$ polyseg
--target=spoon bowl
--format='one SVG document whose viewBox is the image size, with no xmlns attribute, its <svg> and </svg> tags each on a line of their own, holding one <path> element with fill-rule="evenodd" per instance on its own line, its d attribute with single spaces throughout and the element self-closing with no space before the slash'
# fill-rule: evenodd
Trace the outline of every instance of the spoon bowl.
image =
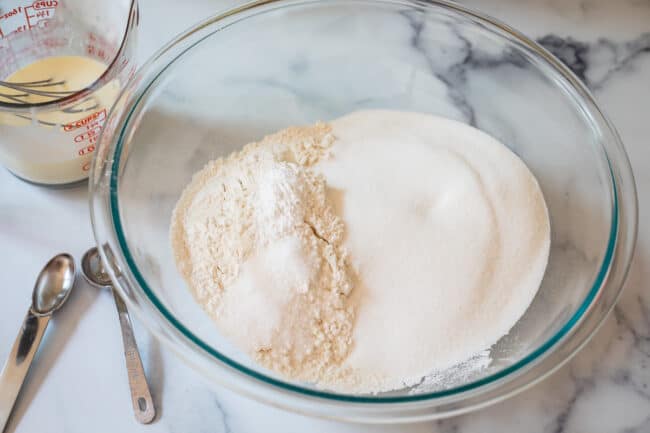
<svg viewBox="0 0 650 433">
<path fill-rule="evenodd" d="M 101 288 L 110 288 L 112 284 L 111 280 L 103 265 L 97 248 L 95 247 L 88 250 L 84 255 L 81 263 L 83 276 L 93 286 Z"/>
<path fill-rule="evenodd" d="M 75 265 L 73 257 L 64 253 L 56 256 L 49 261 L 42 270 L 37 278 L 32 295 L 32 312 L 36 315 L 49 315 L 60 308 L 68 298 L 74 283 L 75 275 Z"/>
</svg>

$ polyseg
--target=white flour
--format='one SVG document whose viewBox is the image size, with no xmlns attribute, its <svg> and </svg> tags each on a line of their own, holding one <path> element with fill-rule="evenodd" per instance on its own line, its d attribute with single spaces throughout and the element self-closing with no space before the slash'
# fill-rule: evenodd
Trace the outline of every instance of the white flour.
<svg viewBox="0 0 650 433">
<path fill-rule="evenodd" d="M 475 357 L 485 364 L 485 352 L 518 321 L 532 300 L 540 284 L 548 257 L 551 236 L 547 213 L 539 185 L 524 164 L 502 144 L 478 130 L 456 122 L 422 114 L 387 111 L 360 111 L 331 122 L 331 130 L 323 123 L 309 128 L 291 128 L 245 147 L 243 151 L 210 164 L 193 179 L 178 203 L 172 225 L 172 240 L 178 266 L 197 299 L 213 317 L 220 330 L 261 363 L 293 379 L 309 381 L 344 392 L 379 392 L 416 384 L 433 371 L 429 380 L 442 380 L 445 370 Z"/>
<path fill-rule="evenodd" d="M 332 142 L 328 126 L 320 124 L 309 128 L 291 128 L 247 146 L 242 151 L 209 164 L 197 174 L 183 194 L 175 210 L 171 230 L 172 243 L 179 269 L 197 300 L 212 317 L 222 332 L 263 365 L 295 379 L 316 382 L 332 381 L 351 346 L 353 310 L 347 299 L 352 287 L 346 253 L 342 246 L 344 225 L 326 201 L 325 180 L 307 167 L 326 155 Z"/>
</svg>

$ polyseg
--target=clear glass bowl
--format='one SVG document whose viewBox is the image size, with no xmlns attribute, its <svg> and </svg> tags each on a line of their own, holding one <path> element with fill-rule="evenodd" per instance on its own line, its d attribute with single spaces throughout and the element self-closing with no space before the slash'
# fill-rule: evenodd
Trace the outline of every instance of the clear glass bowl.
<svg viewBox="0 0 650 433">
<path fill-rule="evenodd" d="M 632 255 L 636 231 L 637 205 L 633 176 L 620 139 L 582 83 L 544 49 L 507 26 L 452 3 L 399 0 L 332 0 L 298 1 L 261 1 L 208 19 L 176 38 L 144 65 L 116 103 L 103 134 L 91 176 L 91 210 L 96 241 L 110 273 L 129 306 L 159 338 L 193 366 L 218 382 L 264 402 L 304 413 L 340 419 L 370 422 L 414 421 L 457 414 L 504 399 L 540 380 L 570 358 L 591 336 L 613 306 L 621 290 Z M 273 131 L 289 126 L 328 120 L 365 107 L 419 111 L 444 116 L 477 126 L 505 143 L 526 162 L 539 181 L 548 205 L 553 233 L 549 265 L 537 297 L 518 324 L 492 348 L 490 366 L 477 373 L 449 378 L 445 386 L 427 385 L 379 395 L 345 395 L 323 391 L 307 384 L 289 382 L 254 364 L 220 337 L 213 324 L 197 305 L 176 270 L 168 238 L 171 212 L 183 188 L 203 165 Z"/>
</svg>

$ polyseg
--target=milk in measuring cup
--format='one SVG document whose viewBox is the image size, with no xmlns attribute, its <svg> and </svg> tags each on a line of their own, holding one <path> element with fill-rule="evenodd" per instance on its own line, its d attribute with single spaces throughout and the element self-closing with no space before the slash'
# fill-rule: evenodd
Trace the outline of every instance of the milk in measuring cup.
<svg viewBox="0 0 650 433">
<path fill-rule="evenodd" d="M 0 112 L 0 162 L 19 177 L 38 183 L 49 184 L 63 184 L 78 181 L 87 177 L 93 152 L 101 129 L 109 111 L 119 92 L 119 84 L 117 80 L 113 80 L 88 96 L 61 110 L 16 113 Z M 2 80 L 11 83 L 26 83 L 51 78 L 53 83 L 61 83 L 47 87 L 47 92 L 73 92 L 81 90 L 96 81 L 106 69 L 106 65 L 99 61 L 89 57 L 79 56 L 53 56 L 38 60 L 14 72 Z M 51 97 L 23 93 L 20 97 L 22 102 L 29 104 L 51 101 Z M 21 92 L 3 89 L 0 100 L 10 102 L 10 98 Z"/>
</svg>

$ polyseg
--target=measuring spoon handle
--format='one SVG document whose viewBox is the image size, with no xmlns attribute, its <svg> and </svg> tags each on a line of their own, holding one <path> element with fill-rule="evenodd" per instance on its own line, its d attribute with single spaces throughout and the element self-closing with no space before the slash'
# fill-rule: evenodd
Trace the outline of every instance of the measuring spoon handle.
<svg viewBox="0 0 650 433">
<path fill-rule="evenodd" d="M 37 316 L 30 309 L 26 316 L 18 336 L 14 343 L 8 358 L 0 374 L 0 432 L 4 432 L 15 403 L 33 359 L 50 319 L 50 315 L 44 316 Z"/>
<path fill-rule="evenodd" d="M 124 302 L 112 288 L 113 294 L 119 317 L 121 327 L 127 371 L 133 407 L 136 419 L 141 423 L 148 424 L 152 422 L 156 415 L 155 408 L 147 382 L 143 366 L 135 339 L 131 322 L 127 308 Z"/>
</svg>

